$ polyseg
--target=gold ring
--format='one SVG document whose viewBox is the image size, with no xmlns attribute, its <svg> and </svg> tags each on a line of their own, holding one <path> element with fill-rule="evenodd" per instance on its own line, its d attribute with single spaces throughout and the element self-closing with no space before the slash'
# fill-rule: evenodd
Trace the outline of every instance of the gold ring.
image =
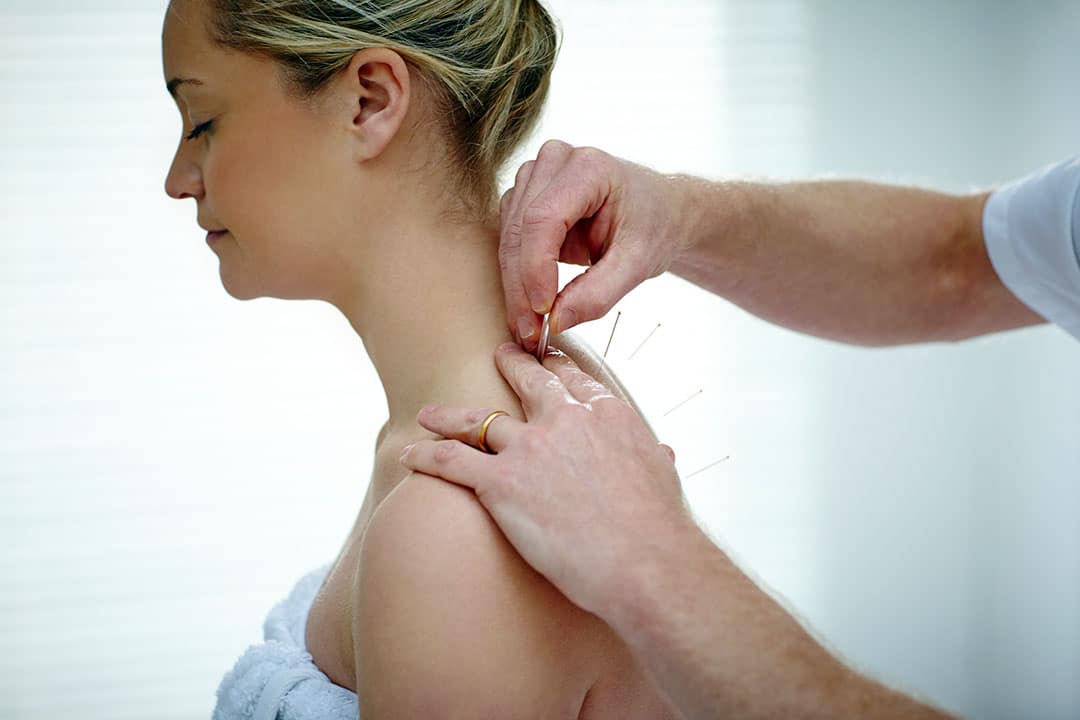
<svg viewBox="0 0 1080 720">
<path fill-rule="evenodd" d="M 480 449 L 489 454 L 496 454 L 493 450 L 488 447 L 486 442 L 486 438 L 489 426 L 495 418 L 501 415 L 509 416 L 509 413 L 501 410 L 495 410 L 486 417 L 481 426 L 478 443 Z"/>
</svg>

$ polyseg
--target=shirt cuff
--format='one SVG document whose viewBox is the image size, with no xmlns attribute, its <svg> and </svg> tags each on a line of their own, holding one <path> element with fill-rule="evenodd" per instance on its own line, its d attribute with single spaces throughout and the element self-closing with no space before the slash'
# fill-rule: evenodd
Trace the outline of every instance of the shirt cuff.
<svg viewBox="0 0 1080 720">
<path fill-rule="evenodd" d="M 985 205 L 983 216 L 984 239 L 992 265 L 1004 285 L 1023 302 L 1036 312 L 1080 339 L 1080 156 L 1049 167 L 1003 186 L 992 194 Z"/>
</svg>

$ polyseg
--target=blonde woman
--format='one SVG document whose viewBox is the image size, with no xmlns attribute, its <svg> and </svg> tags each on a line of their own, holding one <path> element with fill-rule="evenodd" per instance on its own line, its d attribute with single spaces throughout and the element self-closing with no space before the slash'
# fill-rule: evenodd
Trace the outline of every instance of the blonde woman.
<svg viewBox="0 0 1080 720">
<path fill-rule="evenodd" d="M 166 14 L 162 35 L 165 81 L 183 117 L 183 135 L 165 181 L 167 194 L 178 199 L 193 198 L 227 293 L 238 299 L 269 297 L 324 300 L 341 310 L 360 337 L 384 386 L 390 416 L 376 439 L 372 478 L 354 525 L 333 566 L 313 576 L 295 640 L 319 673 L 297 676 L 354 693 L 362 718 L 665 718 L 672 714 L 626 648 L 602 621 L 572 604 L 519 558 L 469 490 L 405 471 L 398 462 L 403 446 L 433 436 L 414 421 L 424 403 L 501 408 L 523 421 L 521 404 L 491 360 L 495 346 L 513 339 L 504 313 L 498 256 L 498 171 L 537 123 L 558 47 L 553 19 L 536 0 L 173 0 Z M 596 353 L 571 336 L 553 337 L 551 345 L 623 395 L 616 378 L 598 368 Z M 236 704 L 275 718 L 279 709 L 264 689 Z"/>
</svg>

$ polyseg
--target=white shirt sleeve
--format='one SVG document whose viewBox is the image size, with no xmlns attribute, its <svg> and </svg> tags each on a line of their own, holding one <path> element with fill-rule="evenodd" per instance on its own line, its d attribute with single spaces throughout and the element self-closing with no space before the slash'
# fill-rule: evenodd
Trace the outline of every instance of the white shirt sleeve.
<svg viewBox="0 0 1080 720">
<path fill-rule="evenodd" d="M 983 216 L 984 239 L 992 265 L 1005 286 L 1022 301 L 1036 312 L 1080 339 L 1080 156 L 1049 167 L 1003 186 L 992 194 L 985 205 Z"/>
</svg>

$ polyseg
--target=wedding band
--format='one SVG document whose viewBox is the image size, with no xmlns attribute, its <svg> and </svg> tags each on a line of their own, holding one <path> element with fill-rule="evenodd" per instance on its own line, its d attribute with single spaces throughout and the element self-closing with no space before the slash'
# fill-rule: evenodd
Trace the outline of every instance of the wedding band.
<svg viewBox="0 0 1080 720">
<path fill-rule="evenodd" d="M 478 445 L 480 449 L 489 454 L 496 454 L 493 450 L 489 448 L 486 442 L 486 438 L 489 426 L 495 418 L 501 415 L 509 416 L 509 413 L 501 410 L 495 410 L 486 417 L 481 426 L 479 434 Z"/>
</svg>

